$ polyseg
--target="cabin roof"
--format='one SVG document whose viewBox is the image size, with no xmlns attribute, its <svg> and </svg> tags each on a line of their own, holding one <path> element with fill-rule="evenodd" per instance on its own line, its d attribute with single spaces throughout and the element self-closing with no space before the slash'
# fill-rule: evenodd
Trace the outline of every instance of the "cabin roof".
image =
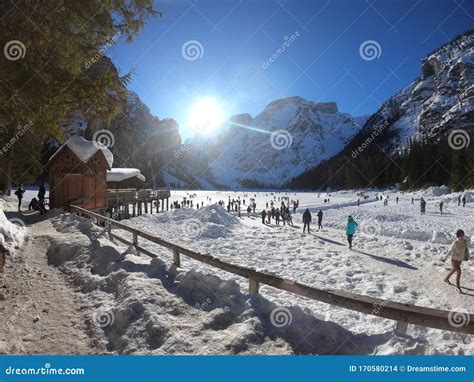
<svg viewBox="0 0 474 382">
<path fill-rule="evenodd" d="M 107 181 L 110 182 L 119 182 L 132 178 L 137 177 L 140 181 L 145 182 L 146 178 L 141 174 L 139 169 L 131 168 L 111 168 L 111 169 L 107 171 Z"/>
<path fill-rule="evenodd" d="M 78 136 L 73 136 L 66 141 L 51 157 L 49 161 L 53 160 L 66 146 L 76 155 L 78 159 L 84 163 L 87 163 L 98 151 L 102 152 L 108 164 L 109 168 L 111 168 L 113 163 L 113 154 L 106 146 L 99 142 L 88 141 L 82 137 Z"/>
</svg>

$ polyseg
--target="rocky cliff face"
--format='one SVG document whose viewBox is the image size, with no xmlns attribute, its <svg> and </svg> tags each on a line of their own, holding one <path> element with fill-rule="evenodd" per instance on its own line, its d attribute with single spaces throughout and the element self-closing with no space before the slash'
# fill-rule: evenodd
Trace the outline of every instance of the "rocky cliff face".
<svg viewBox="0 0 474 382">
<path fill-rule="evenodd" d="M 387 101 L 380 110 L 373 114 L 359 135 L 366 135 L 383 125 L 390 131 L 392 138 L 383 145 L 388 152 L 395 153 L 405 146 L 408 138 L 416 137 L 431 142 L 438 142 L 443 141 L 452 129 L 464 129 L 468 134 L 472 134 L 474 126 L 474 30 L 471 30 L 449 42 L 426 57 L 421 64 L 421 75 L 407 87 Z M 394 122 L 384 125 L 389 120 Z"/>
</svg>

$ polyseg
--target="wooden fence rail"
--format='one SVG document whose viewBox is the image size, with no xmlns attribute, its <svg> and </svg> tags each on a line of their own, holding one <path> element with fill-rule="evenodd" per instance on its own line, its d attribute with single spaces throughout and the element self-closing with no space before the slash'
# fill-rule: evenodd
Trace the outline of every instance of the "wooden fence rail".
<svg viewBox="0 0 474 382">
<path fill-rule="evenodd" d="M 200 253 L 162 239 L 152 234 L 130 226 L 77 206 L 71 206 L 71 211 L 90 218 L 107 225 L 110 238 L 115 239 L 125 244 L 134 246 L 137 250 L 151 257 L 158 257 L 138 244 L 138 237 L 142 238 L 171 250 L 173 255 L 173 262 L 177 267 L 181 266 L 180 254 L 198 261 L 245 278 L 249 280 L 249 291 L 254 294 L 258 293 L 260 284 L 262 284 L 308 298 L 355 311 L 397 321 L 397 331 L 406 332 L 408 324 L 413 324 L 455 332 L 474 333 L 474 315 L 464 311 L 449 311 L 429 308 L 408 304 L 395 302 L 338 290 L 322 290 L 272 274 L 258 271 L 224 261 L 210 255 Z M 112 232 L 112 226 L 133 234 L 133 241 L 126 240 Z"/>
</svg>

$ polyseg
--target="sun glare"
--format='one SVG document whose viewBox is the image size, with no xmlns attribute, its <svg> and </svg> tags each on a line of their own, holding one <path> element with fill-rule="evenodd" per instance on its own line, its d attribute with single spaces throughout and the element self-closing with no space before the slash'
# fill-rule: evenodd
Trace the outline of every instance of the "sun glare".
<svg viewBox="0 0 474 382">
<path fill-rule="evenodd" d="M 193 104 L 189 112 L 189 123 L 192 128 L 198 132 L 203 133 L 207 133 L 212 131 L 219 127 L 224 121 L 224 117 L 223 112 L 221 107 L 215 98 L 204 98 Z"/>
</svg>

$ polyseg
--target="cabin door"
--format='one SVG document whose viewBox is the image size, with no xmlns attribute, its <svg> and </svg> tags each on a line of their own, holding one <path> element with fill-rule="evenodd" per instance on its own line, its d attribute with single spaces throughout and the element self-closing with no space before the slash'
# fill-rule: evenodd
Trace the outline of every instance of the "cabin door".
<svg viewBox="0 0 474 382">
<path fill-rule="evenodd" d="M 68 210 L 70 205 L 75 203 L 82 204 L 83 202 L 82 198 L 83 198 L 83 174 L 66 174 L 64 178 L 63 186 L 64 184 L 65 206 Z"/>
</svg>

